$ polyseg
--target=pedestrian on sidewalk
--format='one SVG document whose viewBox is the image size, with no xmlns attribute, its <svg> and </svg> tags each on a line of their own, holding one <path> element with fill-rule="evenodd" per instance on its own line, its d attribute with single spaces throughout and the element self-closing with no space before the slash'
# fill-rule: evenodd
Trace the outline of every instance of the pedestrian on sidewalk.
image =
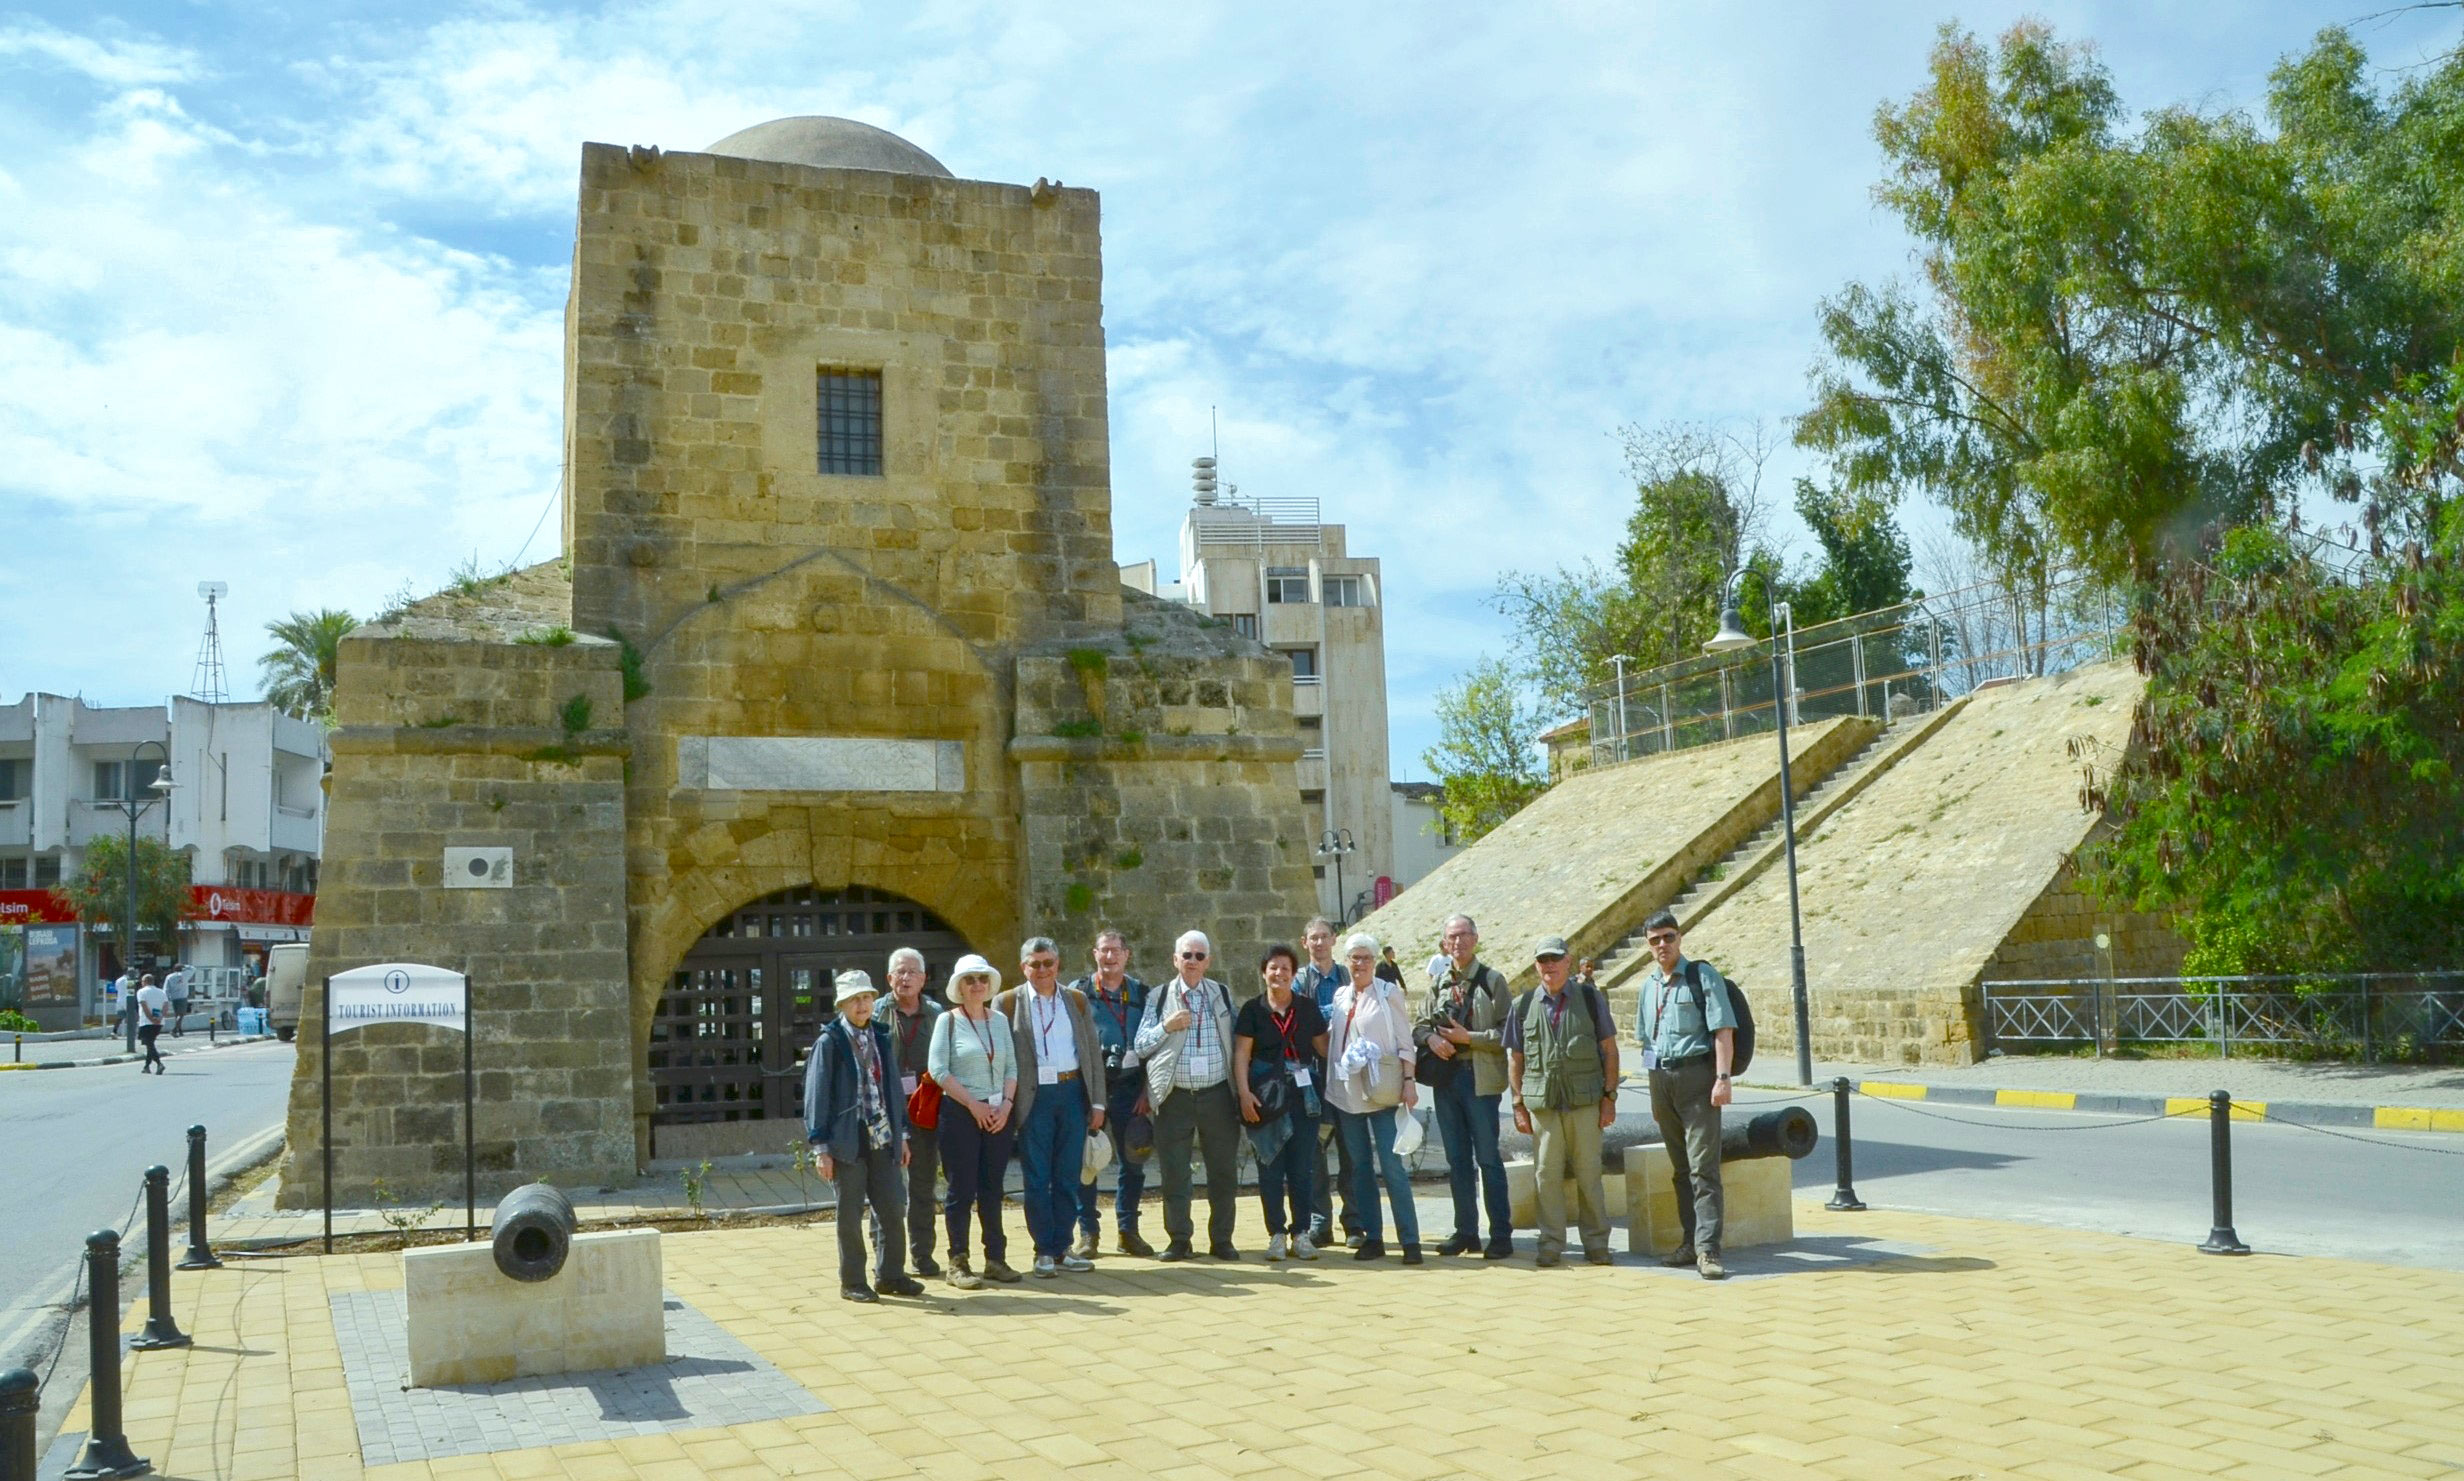
<svg viewBox="0 0 2464 1481">
<path fill-rule="evenodd" d="M 1385 1252 L 1377 1186 L 1383 1182 L 1405 1265 L 1424 1263 L 1409 1170 L 1395 1143 L 1399 1110 L 1409 1115 L 1419 1099 L 1414 1075 L 1415 1047 L 1401 989 L 1377 977 L 1378 943 L 1371 935 L 1356 932 L 1346 944 L 1345 959 L 1352 979 L 1337 992 L 1329 1019 L 1327 1100 L 1351 1149 L 1364 1237 L 1354 1254 L 1355 1261 L 1379 1260 Z"/>
<path fill-rule="evenodd" d="M 1211 1256 L 1222 1261 L 1239 1259 L 1232 1237 L 1237 1211 L 1238 1112 L 1231 1088 L 1233 1008 L 1227 987 L 1207 975 L 1212 943 L 1202 931 L 1184 932 L 1175 943 L 1176 978 L 1152 991 L 1135 1045 L 1147 1076 L 1163 1190 L 1167 1247 L 1159 1258 L 1170 1262 L 1194 1257 L 1192 1205 L 1192 1142 L 1196 1142 L 1206 1168 Z"/>
<path fill-rule="evenodd" d="M 956 963 L 948 989 L 954 1004 L 934 1022 L 928 1071 L 942 1087 L 945 1097 L 940 1116 L 941 1148 L 948 1185 L 945 1211 L 950 1285 L 959 1289 L 979 1289 L 986 1279 L 1012 1284 L 1021 1278 L 1006 1262 L 1006 1236 L 1002 1226 L 1003 1186 L 1016 1132 L 1012 1116 L 1018 1078 L 1012 1029 L 1004 1014 L 991 1006 L 1000 975 L 981 955 L 969 954 Z M 969 1252 L 968 1221 L 971 1211 L 978 1222 L 985 1255 L 983 1275 L 977 1276 Z"/>
<path fill-rule="evenodd" d="M 822 1029 L 808 1058 L 805 1092 L 806 1129 L 820 1175 L 834 1185 L 842 1297 L 857 1303 L 875 1303 L 880 1295 L 921 1296 L 925 1289 L 905 1272 L 903 1242 L 895 1232 L 905 1204 L 904 1171 L 908 1156 L 904 1099 L 896 1093 L 894 1046 L 886 1029 L 872 1020 L 878 991 L 867 972 L 852 970 L 839 974 L 834 982 L 837 1016 Z M 865 1217 L 868 1207 L 875 1227 L 885 1232 L 876 1241 L 873 1282 L 866 1283 Z"/>
<path fill-rule="evenodd" d="M 173 1037 L 184 1037 L 184 1020 L 190 1008 L 192 975 L 188 965 L 175 963 L 165 982 L 165 990 L 169 998 L 170 1026 Z"/>
<path fill-rule="evenodd" d="M 151 974 L 145 974 L 132 1001 L 131 1010 L 136 1016 L 138 1037 L 144 1048 L 145 1058 L 140 1067 L 141 1074 L 150 1070 L 159 1075 L 166 1074 L 165 1061 L 158 1044 L 164 1019 L 169 1007 L 169 998 L 165 989 L 158 985 Z"/>
<path fill-rule="evenodd" d="M 1313 1210 L 1306 1234 L 1315 1248 L 1323 1249 L 1331 1245 L 1337 1225 L 1336 1212 L 1339 1197 L 1341 1213 L 1339 1226 L 1348 1246 L 1356 1249 L 1361 1239 L 1361 1226 L 1355 1204 L 1355 1177 L 1348 1144 L 1339 1134 L 1331 1114 L 1320 1118 L 1319 1146 L 1312 1172 Z M 1323 916 L 1313 918 L 1304 926 L 1303 947 L 1309 957 L 1295 978 L 1295 991 L 1315 1003 L 1322 1023 L 1330 1011 L 1335 994 L 1349 979 L 1349 971 L 1335 960 L 1335 927 Z"/>
<path fill-rule="evenodd" d="M 1447 1161 L 1454 1213 L 1454 1235 L 1436 1249 L 1444 1257 L 1480 1251 L 1489 1260 L 1503 1259 L 1513 1251 L 1511 1209 L 1499 1139 L 1500 1102 L 1508 1084 L 1502 1029 L 1511 1006 L 1508 979 L 1477 958 L 1478 930 L 1470 916 L 1458 914 L 1448 918 L 1442 935 L 1443 955 L 1434 967 L 1431 994 L 1414 1029 L 1417 1076 L 1433 1093 L 1437 1126 Z M 1480 1238 L 1483 1203 L 1487 1217 L 1487 1243 Z"/>
<path fill-rule="evenodd" d="M 1151 989 L 1128 971 L 1130 952 L 1124 933 L 1108 927 L 1097 934 L 1092 951 L 1094 971 L 1070 984 L 1088 998 L 1101 1047 L 1108 1103 L 1107 1118 L 1116 1148 L 1115 1245 L 1121 1253 L 1152 1258 L 1156 1251 L 1139 1233 L 1139 1208 L 1146 1176 L 1146 1158 L 1130 1156 L 1128 1131 L 1133 1120 L 1152 1117 L 1152 1105 L 1134 1044 Z M 1100 1186 L 1091 1181 L 1082 1183 L 1078 1195 L 1078 1240 L 1072 1252 L 1091 1261 L 1096 1255 L 1100 1234 Z"/>
<path fill-rule="evenodd" d="M 1270 945 L 1261 962 L 1262 994 L 1243 1003 L 1235 1019 L 1233 1083 L 1258 1161 L 1260 1194 L 1269 1236 L 1267 1261 L 1315 1259 L 1317 1250 L 1307 1231 L 1313 1202 L 1311 1176 L 1317 1155 L 1322 1057 L 1326 1047 L 1326 1025 L 1313 999 L 1293 990 L 1299 958 L 1290 946 Z"/>
<path fill-rule="evenodd" d="M 895 1042 L 902 1104 L 911 1104 L 928 1070 L 932 1030 L 944 1007 L 923 991 L 928 969 L 920 952 L 908 946 L 892 951 L 886 969 L 892 1000 L 879 1011 Z M 907 1124 L 906 1209 L 905 1233 L 908 1271 L 919 1277 L 934 1278 L 943 1273 L 934 1256 L 941 1205 L 938 1187 L 940 1164 L 938 1128 L 920 1126 L 910 1117 Z M 899 1236 L 896 1229 L 873 1229 L 877 1244 Z"/>
<path fill-rule="evenodd" d="M 1553 935 L 1536 943 L 1533 960 L 1541 985 L 1520 997 L 1503 1030 L 1516 1129 L 1532 1137 L 1539 1268 L 1559 1265 L 1566 1231 L 1565 1184 L 1573 1180 L 1585 1259 L 1595 1265 L 1611 1265 L 1610 1226 L 1602 1183 L 1601 1136 L 1614 1122 L 1618 1077 L 1616 1028 L 1604 1000 L 1594 987 L 1570 980 L 1567 941 Z"/>
<path fill-rule="evenodd" d="M 1013 1028 L 1017 1076 L 1018 1157 L 1021 1163 L 1025 1209 L 1034 1253 L 1033 1274 L 1044 1279 L 1093 1269 L 1091 1261 L 1069 1248 L 1077 1220 L 1088 1132 L 1103 1127 L 1107 1102 L 1101 1051 L 1090 1006 L 1082 992 L 1059 984 L 1060 950 L 1051 937 L 1035 936 L 1020 945 L 1020 965 L 1025 981 L 1003 997 L 1004 1011 Z"/>
<path fill-rule="evenodd" d="M 1668 1155 L 1683 1236 L 1680 1246 L 1661 1262 L 1673 1268 L 1693 1264 L 1705 1279 L 1725 1279 L 1722 1257 L 1721 1109 L 1732 1100 L 1731 1072 L 1737 1020 L 1726 979 L 1708 963 L 1683 957 L 1680 927 L 1672 911 L 1662 909 L 1647 920 L 1644 932 L 1654 960 L 1641 985 L 1638 1029 L 1649 1083 L 1652 1112 Z"/>
</svg>

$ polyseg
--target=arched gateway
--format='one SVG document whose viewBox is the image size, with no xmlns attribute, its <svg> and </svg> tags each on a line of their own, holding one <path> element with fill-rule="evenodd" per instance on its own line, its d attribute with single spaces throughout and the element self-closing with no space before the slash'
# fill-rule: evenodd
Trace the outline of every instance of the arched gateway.
<svg viewBox="0 0 2464 1481">
<path fill-rule="evenodd" d="M 713 925 L 677 964 L 652 1015 L 646 1068 L 653 1092 L 652 1156 L 661 1158 L 773 1153 L 801 1134 L 802 1060 L 833 1009 L 835 976 L 850 968 L 866 970 L 886 991 L 886 957 L 899 946 L 912 946 L 926 958 L 927 990 L 937 992 L 957 957 L 972 949 L 959 934 L 918 903 L 892 893 L 858 887 L 832 891 L 803 887 L 776 892 L 738 908 Z"/>
</svg>

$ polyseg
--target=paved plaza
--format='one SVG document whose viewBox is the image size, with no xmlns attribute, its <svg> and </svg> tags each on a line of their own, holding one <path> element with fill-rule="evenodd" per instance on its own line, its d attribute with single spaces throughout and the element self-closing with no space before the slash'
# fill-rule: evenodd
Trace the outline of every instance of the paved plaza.
<svg viewBox="0 0 2464 1481">
<path fill-rule="evenodd" d="M 126 1404 L 132 1445 L 165 1475 L 200 1478 L 857 1476 L 1211 1478 L 1273 1475 L 1911 1477 L 2451 1476 L 2464 1467 L 2464 1407 L 2456 1403 L 2456 1355 L 2464 1350 L 2464 1275 L 2314 1258 L 2207 1258 L 2186 1245 L 1883 1211 L 1841 1216 L 1800 1200 L 1796 1246 L 1736 1255 L 1739 1277 L 1721 1285 L 1620 1258 L 1615 1268 L 1533 1269 L 1528 1235 L 1511 1262 L 1265 1265 L 1254 1200 L 1244 1199 L 1243 1262 L 1168 1265 L 1109 1256 L 1093 1274 L 858 1308 L 837 1298 L 827 1224 L 668 1235 L 664 1248 L 672 1319 L 689 1312 L 729 1347 L 698 1366 L 764 1385 L 775 1417 L 728 1423 L 721 1396 L 602 1376 L 526 1382 L 498 1410 L 599 1408 L 631 1432 L 558 1443 L 542 1428 L 521 1448 L 468 1452 L 471 1425 L 425 1440 L 403 1393 L 372 1394 L 367 1319 L 400 1292 L 398 1255 L 268 1258 L 175 1278 L 175 1306 L 198 1345 L 130 1359 Z"/>
</svg>

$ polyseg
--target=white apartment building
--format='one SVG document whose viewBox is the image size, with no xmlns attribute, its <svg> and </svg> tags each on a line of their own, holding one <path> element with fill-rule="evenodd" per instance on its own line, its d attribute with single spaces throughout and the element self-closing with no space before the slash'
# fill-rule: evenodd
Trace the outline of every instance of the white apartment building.
<svg viewBox="0 0 2464 1481">
<path fill-rule="evenodd" d="M 1397 782 L 1392 784 L 1392 824 L 1395 852 L 1394 886 L 1396 891 L 1423 878 L 1463 849 L 1461 841 L 1441 813 L 1443 788 L 1435 782 Z"/>
<path fill-rule="evenodd" d="M 1388 758 L 1388 721 L 1383 648 L 1381 576 L 1378 559 L 1349 554 L 1344 526 L 1322 524 L 1316 499 L 1245 499 L 1216 493 L 1212 459 L 1201 459 L 1181 533 L 1179 581 L 1162 584 L 1153 560 L 1122 566 L 1123 581 L 1134 589 L 1196 607 L 1282 654 L 1292 665 L 1295 709 L 1304 744 L 1301 789 L 1317 831 L 1306 843 L 1314 851 L 1321 909 L 1332 919 L 1354 921 L 1409 880 L 1398 869 Z"/>
<path fill-rule="evenodd" d="M 259 959 L 272 941 L 306 940 L 324 820 L 322 780 L 328 758 L 324 730 L 259 702 L 214 704 L 181 696 L 160 707 L 94 707 L 77 698 L 34 692 L 0 709 L 0 928 L 62 921 L 65 913 L 51 888 L 81 872 L 87 847 L 100 835 L 128 836 L 133 796 L 136 831 L 189 855 L 195 920 L 185 923 L 175 943 L 139 936 L 134 957 L 142 970 L 177 960 L 203 966 L 242 966 Z M 119 967 L 123 955 L 108 931 L 79 928 L 77 981 L 89 990 L 100 971 Z M 171 786 L 155 786 L 167 764 Z"/>
</svg>

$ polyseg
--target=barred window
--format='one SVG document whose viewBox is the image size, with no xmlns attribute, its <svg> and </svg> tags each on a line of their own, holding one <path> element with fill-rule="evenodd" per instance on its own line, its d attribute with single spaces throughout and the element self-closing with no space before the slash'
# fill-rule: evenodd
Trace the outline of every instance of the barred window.
<svg viewBox="0 0 2464 1481">
<path fill-rule="evenodd" d="M 882 475 L 882 379 L 879 371 L 823 369 L 818 372 L 817 411 L 818 435 L 818 471 L 824 474 Z"/>
</svg>

